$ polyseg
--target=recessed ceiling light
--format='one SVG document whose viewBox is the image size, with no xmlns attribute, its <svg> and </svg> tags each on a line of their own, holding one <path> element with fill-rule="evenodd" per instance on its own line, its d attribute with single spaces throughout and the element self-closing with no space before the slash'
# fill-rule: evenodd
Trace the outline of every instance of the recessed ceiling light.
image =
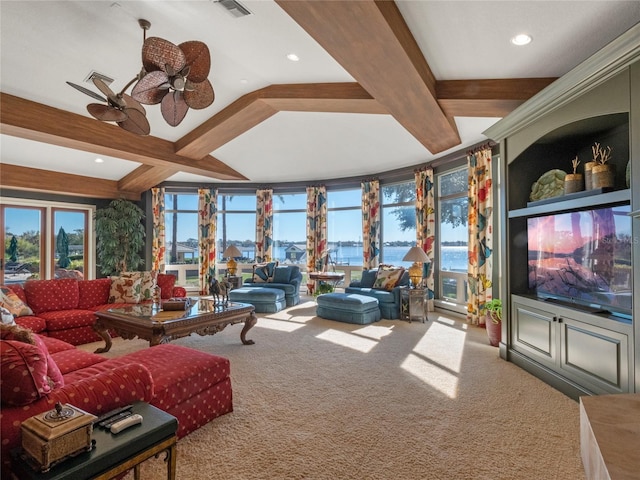
<svg viewBox="0 0 640 480">
<path fill-rule="evenodd" d="M 104 160 L 101 158 L 96 158 L 95 161 L 95 163 L 104 163 Z"/>
<path fill-rule="evenodd" d="M 518 46 L 521 46 L 529 44 L 532 40 L 532 36 L 525 34 L 519 34 L 511 38 L 511 43 Z"/>
<path fill-rule="evenodd" d="M 295 62 L 299 61 L 299 57 L 295 54 L 293 53 L 291 53 L 287 55 L 287 58 L 291 61 Z"/>
<path fill-rule="evenodd" d="M 246 78 L 242 78 L 241 80 L 240 78 L 240 83 L 243 84 L 248 84 L 248 80 Z"/>
</svg>

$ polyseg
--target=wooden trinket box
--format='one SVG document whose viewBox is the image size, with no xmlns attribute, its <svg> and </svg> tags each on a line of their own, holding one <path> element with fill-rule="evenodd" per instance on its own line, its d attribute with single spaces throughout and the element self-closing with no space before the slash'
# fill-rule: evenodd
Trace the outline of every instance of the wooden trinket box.
<svg viewBox="0 0 640 480">
<path fill-rule="evenodd" d="M 83 451 L 88 451 L 92 449 L 92 439 L 93 423 L 97 417 L 71 405 L 57 403 L 55 409 L 34 416 L 24 421 L 21 426 L 22 442 L 22 448 L 29 461 L 35 469 L 45 472 L 49 470 L 51 466 L 65 459 L 73 456 Z"/>
</svg>

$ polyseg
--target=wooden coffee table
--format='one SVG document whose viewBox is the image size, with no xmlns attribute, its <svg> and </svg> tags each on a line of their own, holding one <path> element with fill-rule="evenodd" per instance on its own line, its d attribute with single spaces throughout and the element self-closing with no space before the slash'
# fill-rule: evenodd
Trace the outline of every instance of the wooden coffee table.
<svg viewBox="0 0 640 480">
<path fill-rule="evenodd" d="M 150 304 L 137 304 L 121 308 L 117 308 L 95 312 L 98 318 L 93 328 L 105 342 L 105 347 L 97 349 L 94 353 L 101 353 L 108 352 L 112 345 L 112 340 L 108 330 L 113 330 L 125 339 L 132 339 L 136 337 L 148 340 L 151 346 L 160 344 L 195 333 L 202 335 L 212 335 L 222 330 L 228 325 L 245 322 L 240 335 L 242 343 L 246 345 L 255 344 L 253 340 L 246 340 L 246 333 L 256 324 L 255 307 L 250 304 L 230 302 L 226 305 L 215 305 L 213 300 L 207 299 L 195 299 L 194 303 L 189 309 L 177 311 L 164 311 L 154 307 Z"/>
</svg>

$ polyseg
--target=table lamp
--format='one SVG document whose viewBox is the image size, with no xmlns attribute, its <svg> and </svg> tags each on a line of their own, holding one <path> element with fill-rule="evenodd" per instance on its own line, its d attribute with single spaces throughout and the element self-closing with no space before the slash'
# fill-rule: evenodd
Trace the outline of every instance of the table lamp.
<svg viewBox="0 0 640 480">
<path fill-rule="evenodd" d="M 409 276 L 414 287 L 417 287 L 421 283 L 423 270 L 422 263 L 430 263 L 429 257 L 426 254 L 420 247 L 414 245 L 407 253 L 403 258 L 403 261 L 411 261 L 415 263 L 409 268 Z"/>
<path fill-rule="evenodd" d="M 234 245 L 229 245 L 223 253 L 223 257 L 228 259 L 227 262 L 227 271 L 229 276 L 235 276 L 237 269 L 237 263 L 235 259 L 236 257 L 240 257 L 243 255 L 238 248 Z"/>
</svg>

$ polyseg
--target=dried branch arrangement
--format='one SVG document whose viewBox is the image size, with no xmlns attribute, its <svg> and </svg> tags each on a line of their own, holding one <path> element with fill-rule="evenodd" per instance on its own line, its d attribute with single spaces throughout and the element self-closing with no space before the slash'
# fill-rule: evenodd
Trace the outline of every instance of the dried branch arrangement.
<svg viewBox="0 0 640 480">
<path fill-rule="evenodd" d="M 580 163 L 579 159 L 578 161 L 578 156 L 577 156 L 572 160 L 573 172 L 574 175 L 577 174 L 576 169 L 577 171 L 577 168 Z"/>
<path fill-rule="evenodd" d="M 597 141 L 594 146 L 592 146 L 593 161 L 594 161 L 602 165 L 606 164 L 610 160 L 611 156 L 612 149 L 609 145 L 606 149 L 600 147 L 600 145 Z"/>
</svg>

